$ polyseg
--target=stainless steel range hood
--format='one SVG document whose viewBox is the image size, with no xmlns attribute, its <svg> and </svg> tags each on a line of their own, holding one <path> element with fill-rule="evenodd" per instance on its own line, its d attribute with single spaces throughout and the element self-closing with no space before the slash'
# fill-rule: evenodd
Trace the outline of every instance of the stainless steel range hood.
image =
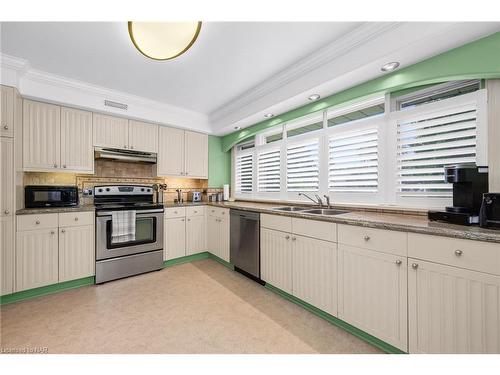
<svg viewBox="0 0 500 375">
<path fill-rule="evenodd" d="M 152 153 L 136 151 L 111 148 L 95 147 L 94 150 L 95 159 L 103 159 L 120 161 L 125 162 L 135 162 L 153 164 L 157 162 L 157 153 Z"/>
</svg>

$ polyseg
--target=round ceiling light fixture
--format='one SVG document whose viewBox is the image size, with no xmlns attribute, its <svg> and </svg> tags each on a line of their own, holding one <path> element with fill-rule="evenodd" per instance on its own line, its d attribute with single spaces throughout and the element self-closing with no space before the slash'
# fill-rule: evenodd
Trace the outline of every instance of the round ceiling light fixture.
<svg viewBox="0 0 500 375">
<path fill-rule="evenodd" d="M 128 21 L 128 29 L 131 40 L 137 50 L 147 57 L 156 60 L 169 60 L 179 56 L 187 51 L 195 42 L 199 34 L 201 27 L 201 22 L 134 22 Z"/>
<path fill-rule="evenodd" d="M 390 72 L 394 70 L 400 66 L 400 63 L 398 62 L 391 62 L 384 64 L 381 69 L 381 71 L 386 72 Z"/>
<path fill-rule="evenodd" d="M 264 115 L 265 116 L 263 117 L 270 118 L 274 117 L 274 114 L 270 113 L 268 113 Z"/>
<path fill-rule="evenodd" d="M 311 101 L 315 101 L 319 99 L 320 99 L 321 96 L 318 94 L 313 94 L 311 95 L 307 98 Z"/>
<path fill-rule="evenodd" d="M 235 130 L 239 130 L 242 128 L 239 126 L 235 126 L 234 128 Z"/>
</svg>

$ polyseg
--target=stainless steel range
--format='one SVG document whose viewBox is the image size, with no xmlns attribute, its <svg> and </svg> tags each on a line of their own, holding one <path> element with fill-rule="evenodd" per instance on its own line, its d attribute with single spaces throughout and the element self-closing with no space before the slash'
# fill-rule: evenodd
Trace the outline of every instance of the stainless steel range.
<svg viewBox="0 0 500 375">
<path fill-rule="evenodd" d="M 94 191 L 94 203 L 96 207 L 96 283 L 100 283 L 129 276 L 161 269 L 163 265 L 163 228 L 164 206 L 153 202 L 153 187 L 147 186 L 117 185 L 119 186 L 95 186 Z M 125 220 L 124 225 L 131 232 L 121 236 L 116 235 L 118 220 Z"/>
</svg>

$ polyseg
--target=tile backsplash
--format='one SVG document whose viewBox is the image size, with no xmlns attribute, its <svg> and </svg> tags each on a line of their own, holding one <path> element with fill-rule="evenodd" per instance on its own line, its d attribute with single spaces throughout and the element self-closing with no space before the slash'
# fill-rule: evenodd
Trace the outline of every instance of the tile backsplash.
<svg viewBox="0 0 500 375">
<path fill-rule="evenodd" d="M 204 179 L 170 178 L 156 177 L 156 165 L 149 164 L 131 163 L 103 160 L 95 160 L 95 175 L 89 175 L 66 173 L 38 172 L 25 172 L 23 178 L 24 186 L 29 185 L 77 185 L 81 194 L 83 189 L 92 188 L 97 185 L 118 184 L 126 184 L 149 185 L 158 183 L 167 184 L 167 189 L 164 193 L 164 202 L 173 202 L 177 196 L 176 189 L 182 189 L 183 193 L 183 198 L 187 201 L 187 194 L 191 191 L 199 191 L 203 192 L 203 200 L 207 200 L 207 194 L 218 192 L 223 189 L 208 189 L 208 180 Z M 80 196 L 82 204 L 91 204 L 93 199 Z"/>
</svg>

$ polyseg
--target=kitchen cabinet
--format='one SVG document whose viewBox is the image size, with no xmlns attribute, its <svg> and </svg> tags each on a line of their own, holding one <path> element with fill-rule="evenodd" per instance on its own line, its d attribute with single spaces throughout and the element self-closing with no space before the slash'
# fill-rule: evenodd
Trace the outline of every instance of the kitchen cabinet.
<svg viewBox="0 0 500 375">
<path fill-rule="evenodd" d="M 330 242 L 292 234 L 291 236 L 292 252 L 292 294 L 296 297 L 314 306 L 335 316 L 337 315 L 337 244 Z"/>
<path fill-rule="evenodd" d="M 15 96 L 14 89 L 15 88 L 1 85 L 0 88 L 0 136 L 5 137 L 14 137 L 14 128 L 15 124 L 14 117 L 14 98 Z"/>
<path fill-rule="evenodd" d="M 68 226 L 59 228 L 59 282 L 67 281 L 92 276 L 95 274 L 94 226 L 95 225 L 86 225 L 84 226 Z"/>
<path fill-rule="evenodd" d="M 187 217 L 186 226 L 186 255 L 190 255 L 206 251 L 207 247 L 206 222 L 205 215 L 200 215 L 196 216 L 191 216 Z"/>
<path fill-rule="evenodd" d="M 129 120 L 128 131 L 128 144 L 129 148 L 133 150 L 146 152 L 157 153 L 158 151 L 158 125 L 142 122 L 131 120 Z"/>
<path fill-rule="evenodd" d="M 265 228 L 261 228 L 261 278 L 272 285 L 292 295 L 292 259 L 291 236 L 289 233 L 274 230 Z"/>
<path fill-rule="evenodd" d="M 23 168 L 27 171 L 54 171 L 60 169 L 60 107 L 55 105 L 28 100 L 24 100 L 23 105 Z"/>
<path fill-rule="evenodd" d="M 200 133 L 185 131 L 185 175 L 192 178 L 208 178 L 208 135 Z"/>
<path fill-rule="evenodd" d="M 1 156 L 0 165 L 0 175 L 1 179 L 0 184 L 0 217 L 13 217 L 15 209 L 14 205 L 15 203 L 15 188 L 14 155 L 14 138 L 0 137 L 0 158 Z"/>
<path fill-rule="evenodd" d="M 62 107 L 61 110 L 61 119 L 60 134 L 61 146 L 60 167 L 64 170 L 82 173 L 94 173 L 94 163 L 93 142 L 92 137 L 93 131 L 92 114 L 91 112 Z"/>
<path fill-rule="evenodd" d="M 467 270 L 456 267 L 434 263 L 413 258 L 408 258 L 409 353 L 500 353 L 500 276 L 480 272 Z"/>
<path fill-rule="evenodd" d="M 58 238 L 57 234 L 58 228 L 46 228 L 37 230 L 17 232 L 16 241 L 16 291 L 20 291 L 57 283 L 58 281 Z"/>
<path fill-rule="evenodd" d="M 94 146 L 124 149 L 128 148 L 129 141 L 128 136 L 128 119 L 124 118 L 101 114 L 97 113 L 93 113 L 93 144 Z"/>
<path fill-rule="evenodd" d="M 164 219 L 164 260 L 168 260 L 177 258 L 182 257 L 186 255 L 186 221 L 185 217 L 180 217 L 176 218 Z"/>
<path fill-rule="evenodd" d="M 159 129 L 159 144 L 157 174 L 160 176 L 172 176 L 196 178 L 208 178 L 208 136 L 204 134 L 166 127 L 161 126 Z"/>
<path fill-rule="evenodd" d="M 403 256 L 380 252 L 347 245 L 339 244 L 338 261 L 338 314 L 339 318 L 359 328 L 404 351 L 407 351 L 407 258 Z"/>
<path fill-rule="evenodd" d="M 227 262 L 230 262 L 230 226 L 229 209 L 214 207 L 209 207 L 207 220 L 208 240 L 208 248 L 211 253 Z"/>
<path fill-rule="evenodd" d="M 1 270 L 1 287 L 0 294 L 3 295 L 14 293 L 14 271 L 15 267 L 14 263 L 15 259 L 14 236 L 14 220 L 12 216 L 10 217 L 0 217 L 0 242 Z"/>
</svg>

